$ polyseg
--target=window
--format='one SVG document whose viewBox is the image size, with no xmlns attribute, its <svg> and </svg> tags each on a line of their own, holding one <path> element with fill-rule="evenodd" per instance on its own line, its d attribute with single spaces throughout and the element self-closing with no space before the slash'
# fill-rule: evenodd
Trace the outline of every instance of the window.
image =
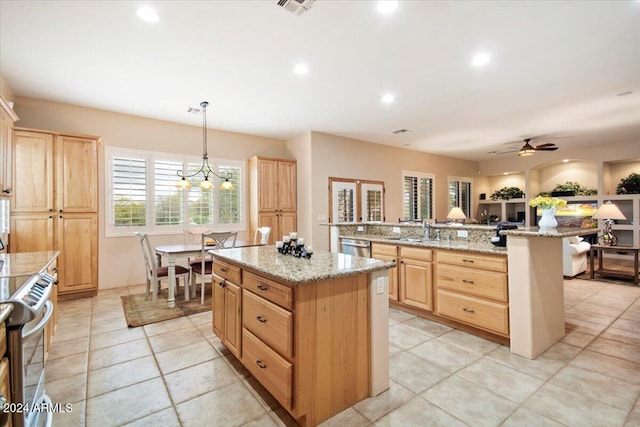
<svg viewBox="0 0 640 427">
<path fill-rule="evenodd" d="M 364 221 L 379 222 L 384 221 L 384 182 L 343 178 L 338 178 L 330 177 L 329 181 L 330 197 L 329 201 L 330 217 L 330 222 L 343 223 L 347 222 Z"/>
<path fill-rule="evenodd" d="M 200 158 L 189 156 L 182 156 L 173 154 L 107 147 L 106 152 L 106 236 L 130 235 L 134 230 L 158 234 L 182 233 L 185 226 L 194 225 L 210 225 L 212 229 L 224 231 L 239 231 L 245 229 L 244 201 L 245 193 L 244 184 L 245 162 L 239 161 L 210 159 L 210 165 L 216 173 L 224 177 L 231 172 L 233 190 L 220 190 L 218 179 L 213 176 L 214 188 L 210 190 L 202 190 L 199 186 L 202 179 L 202 175 L 188 179 L 193 186 L 187 190 L 180 189 L 175 186 L 179 180 L 178 171 L 184 171 L 188 174 L 194 173 L 200 169 L 202 163 Z"/>
<path fill-rule="evenodd" d="M 449 210 L 454 207 L 460 207 L 469 219 L 471 216 L 472 178 L 456 177 L 449 177 Z"/>
<path fill-rule="evenodd" d="M 417 220 L 433 219 L 434 209 L 434 196 L 433 192 L 435 176 L 431 174 L 403 171 L 403 210 L 404 220 Z"/>
</svg>

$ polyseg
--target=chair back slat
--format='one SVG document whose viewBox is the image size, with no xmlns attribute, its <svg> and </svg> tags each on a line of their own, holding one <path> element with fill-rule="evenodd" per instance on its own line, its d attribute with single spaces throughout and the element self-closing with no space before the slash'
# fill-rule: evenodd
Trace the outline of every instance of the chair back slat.
<svg viewBox="0 0 640 427">
<path fill-rule="evenodd" d="M 138 238 L 139 242 L 142 252 L 145 263 L 146 269 L 147 280 L 157 281 L 157 267 L 155 255 L 155 251 L 154 251 L 148 236 L 146 233 L 134 232 Z"/>
<path fill-rule="evenodd" d="M 254 242 L 255 244 L 259 244 L 266 245 L 268 242 L 269 236 L 271 231 L 271 227 L 264 226 L 266 227 L 258 227 L 256 230 L 254 238 Z"/>
</svg>

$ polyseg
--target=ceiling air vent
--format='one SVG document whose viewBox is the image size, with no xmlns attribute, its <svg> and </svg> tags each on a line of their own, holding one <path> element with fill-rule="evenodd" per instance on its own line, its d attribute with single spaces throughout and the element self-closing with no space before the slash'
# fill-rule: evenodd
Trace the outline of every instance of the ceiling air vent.
<svg viewBox="0 0 640 427">
<path fill-rule="evenodd" d="M 274 0 L 274 2 L 277 6 L 286 10 L 296 15 L 300 15 L 309 9 L 311 5 L 315 0 Z"/>
<path fill-rule="evenodd" d="M 195 107 L 188 107 L 187 112 L 193 114 L 197 115 L 201 114 L 202 110 L 201 108 Z"/>
<path fill-rule="evenodd" d="M 392 133 L 397 135 L 402 134 L 409 132 L 410 132 L 410 130 L 402 128 L 403 129 L 397 129 L 399 130 L 392 131 Z"/>
</svg>

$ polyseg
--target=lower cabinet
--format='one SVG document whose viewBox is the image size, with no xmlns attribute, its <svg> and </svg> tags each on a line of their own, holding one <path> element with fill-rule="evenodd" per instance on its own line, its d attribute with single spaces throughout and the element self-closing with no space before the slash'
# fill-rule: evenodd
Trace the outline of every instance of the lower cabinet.
<svg viewBox="0 0 640 427">
<path fill-rule="evenodd" d="M 245 269 L 237 265 L 214 259 L 213 306 L 213 331 L 248 370 L 300 425 L 316 425 L 369 396 L 370 346 L 368 319 L 368 274 L 363 274 L 295 285 L 280 282 Z M 230 282 L 232 278 L 240 279 L 240 286 Z"/>
<path fill-rule="evenodd" d="M 400 246 L 399 250 L 400 262 L 400 270 L 399 301 L 404 304 L 428 311 L 433 311 L 432 249 L 404 246 Z"/>
<path fill-rule="evenodd" d="M 509 336 L 509 321 L 507 260 L 506 256 L 482 254 L 471 254 L 466 252 L 438 250 L 437 254 L 436 275 L 436 314 L 467 324 L 474 327 L 507 337 Z"/>
<path fill-rule="evenodd" d="M 224 277 L 214 275 L 212 280 L 213 298 L 213 331 L 234 356 L 240 358 L 241 354 L 241 319 L 242 297 L 241 288 Z M 229 265 L 222 269 L 233 269 Z"/>
</svg>

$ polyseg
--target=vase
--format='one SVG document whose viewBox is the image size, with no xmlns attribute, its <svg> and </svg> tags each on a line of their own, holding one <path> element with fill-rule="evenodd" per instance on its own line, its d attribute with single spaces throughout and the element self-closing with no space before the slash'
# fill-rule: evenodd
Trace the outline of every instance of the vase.
<svg viewBox="0 0 640 427">
<path fill-rule="evenodd" d="M 539 228 L 556 228 L 558 224 L 555 218 L 555 208 L 548 209 L 543 209 L 541 218 L 538 223 Z"/>
</svg>

